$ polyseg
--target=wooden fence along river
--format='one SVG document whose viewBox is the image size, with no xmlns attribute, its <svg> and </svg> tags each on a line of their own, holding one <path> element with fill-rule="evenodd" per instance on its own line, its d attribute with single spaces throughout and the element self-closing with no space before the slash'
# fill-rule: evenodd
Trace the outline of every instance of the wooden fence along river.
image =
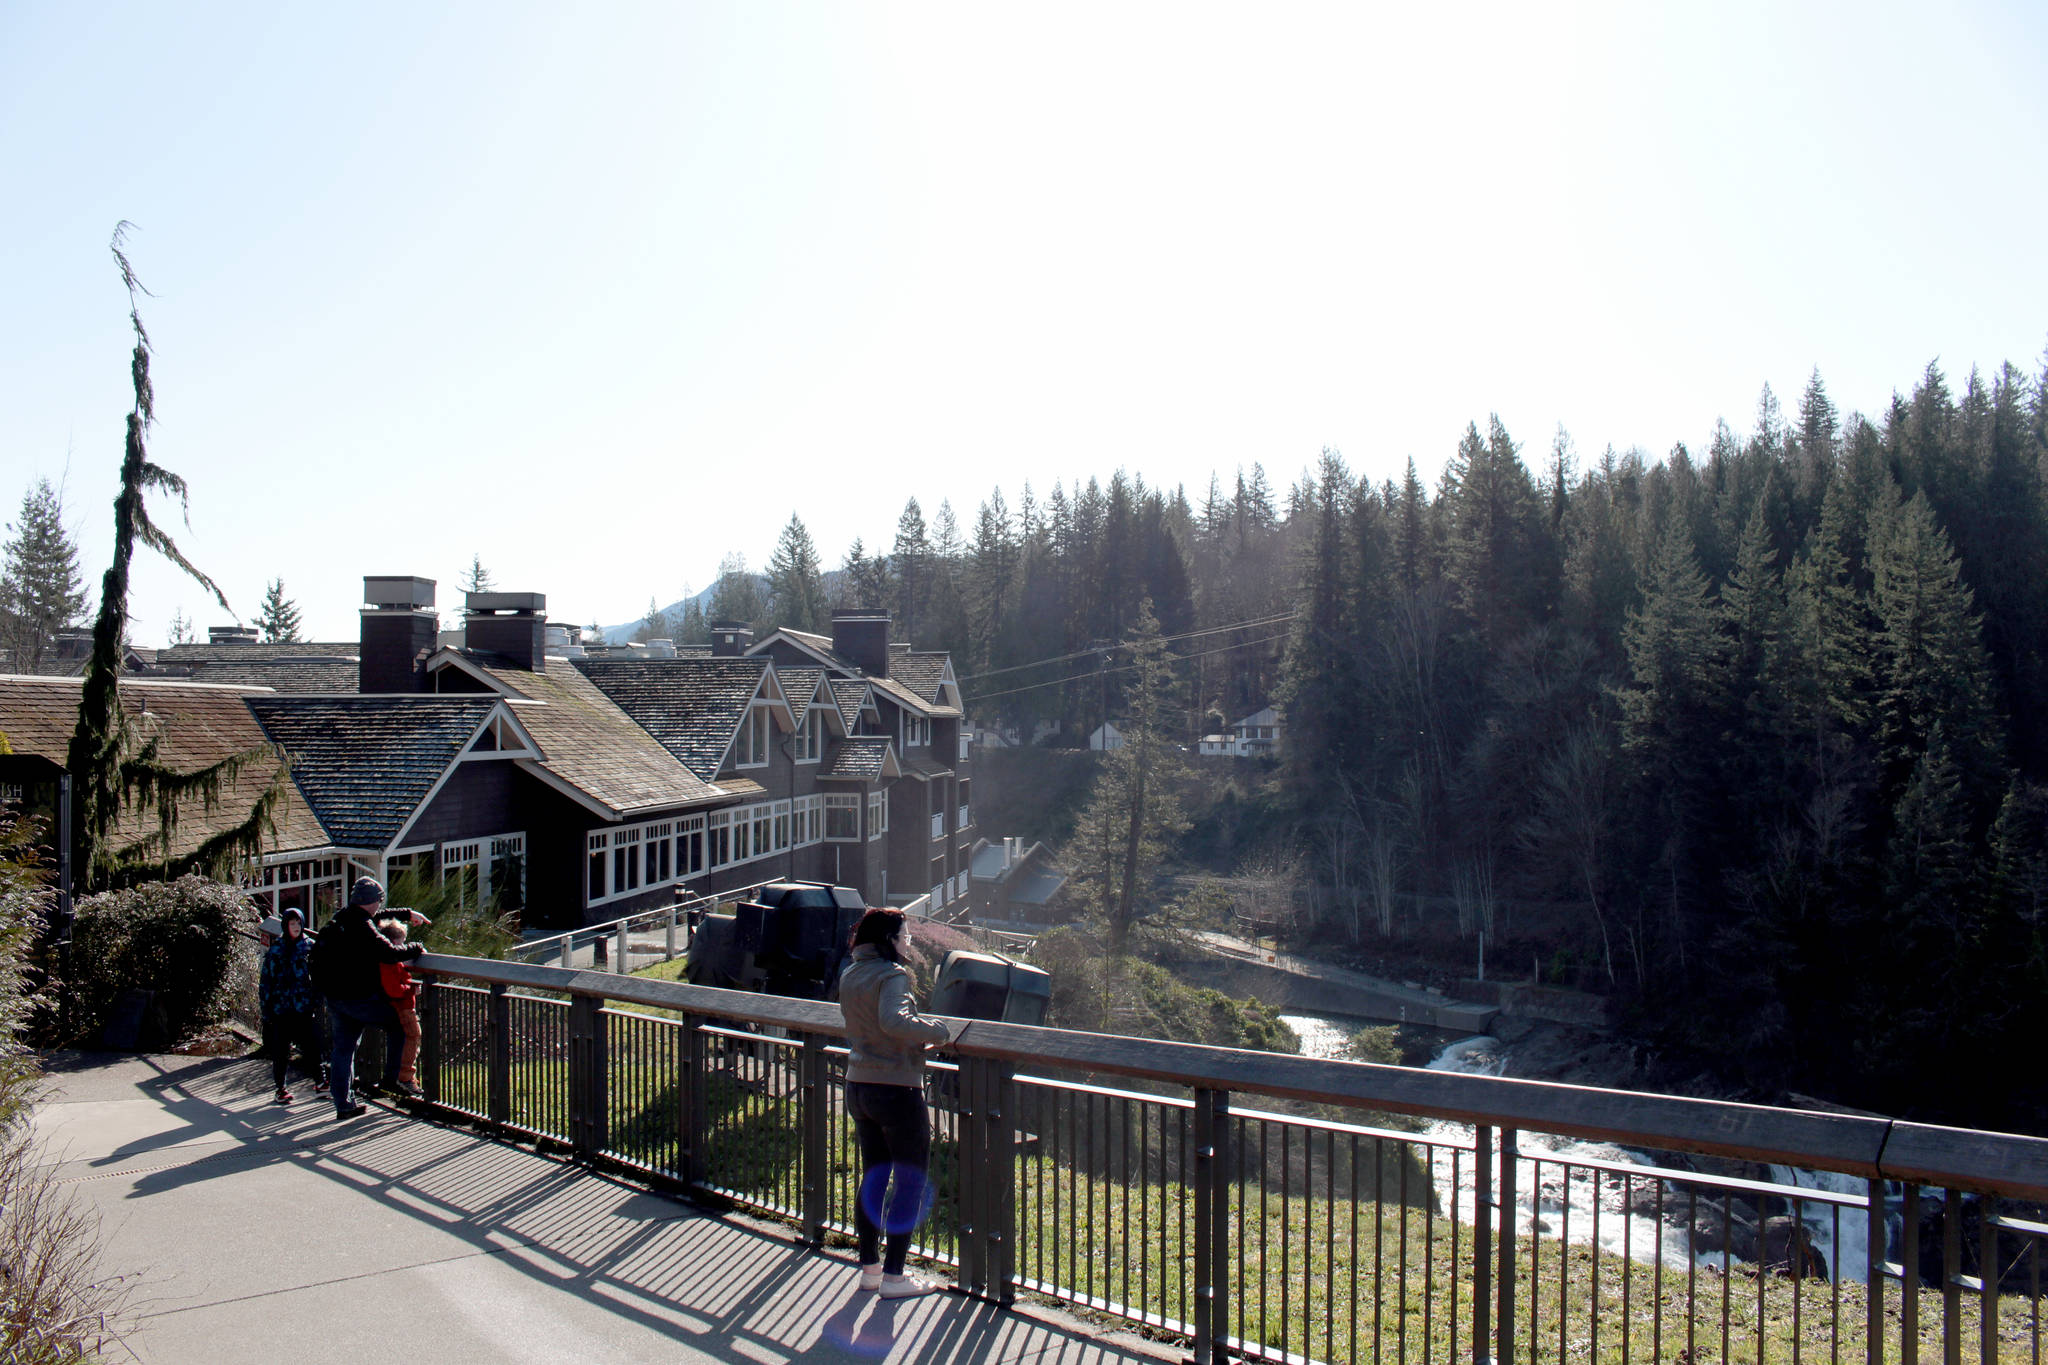
<svg viewBox="0 0 2048 1365">
<path fill-rule="evenodd" d="M 2048 1226 L 2008 1211 L 2012 1202 L 2048 1202 L 2048 1140 L 1847 1116 L 978 1022 L 929 1076 L 936 1121 L 932 1211 L 920 1233 L 920 1254 L 954 1270 L 963 1291 L 999 1302 L 1035 1293 L 1185 1340 L 1197 1361 L 1881 1361 L 2040 1360 L 2041 1257 Z M 580 1157 L 790 1220 L 812 1241 L 850 1233 L 858 1172 L 842 1102 L 843 1028 L 837 1006 L 583 971 L 428 955 L 422 1081 L 434 1109 L 570 1146 Z M 1705 1174 L 1670 1164 L 1692 1154 L 1836 1173 L 1827 1190 Z M 1660 1155 L 1643 1167 L 1558 1150 L 1562 1139 L 1611 1143 Z M 1867 1247 L 1864 1264 L 1825 1265 L 1831 1249 Z M 1418 1134 L 1385 1116 L 1454 1121 Z"/>
</svg>

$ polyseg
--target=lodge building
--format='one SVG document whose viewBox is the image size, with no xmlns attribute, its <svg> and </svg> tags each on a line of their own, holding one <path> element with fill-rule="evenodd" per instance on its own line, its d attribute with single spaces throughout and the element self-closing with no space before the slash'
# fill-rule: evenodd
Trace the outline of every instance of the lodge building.
<svg viewBox="0 0 2048 1365">
<path fill-rule="evenodd" d="M 520 911 L 528 927 L 575 927 L 671 902 L 681 892 L 723 893 L 778 878 L 813 878 L 855 887 L 872 905 L 920 902 L 937 914 L 966 909 L 972 835 L 971 772 L 951 660 L 892 641 L 886 613 L 835 612 L 831 637 L 783 629 L 756 643 L 745 626 L 716 622 L 712 647 L 610 656 L 583 649 L 547 619 L 541 593 L 468 593 L 459 638 L 441 635 L 433 581 L 414 577 L 366 577 L 359 640 L 352 645 L 270 646 L 231 640 L 159 654 L 160 675 L 123 678 L 123 704 L 163 731 L 177 731 L 191 766 L 268 744 L 290 765 L 277 841 L 251 877 L 252 893 L 273 909 L 295 904 L 322 920 L 354 876 L 420 872 Z M 0 786 L 32 808 L 51 805 L 78 699 L 78 679 L 0 677 L 0 733 L 15 719 L 14 754 L 0 754 Z M 337 666 L 353 658 L 354 687 L 344 688 Z"/>
</svg>

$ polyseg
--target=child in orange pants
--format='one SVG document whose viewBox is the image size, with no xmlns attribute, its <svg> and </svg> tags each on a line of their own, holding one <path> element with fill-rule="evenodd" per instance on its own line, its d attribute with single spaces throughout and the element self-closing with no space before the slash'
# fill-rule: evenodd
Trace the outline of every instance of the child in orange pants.
<svg viewBox="0 0 2048 1365">
<path fill-rule="evenodd" d="M 417 1000 L 421 988 L 404 963 L 379 963 L 383 987 L 399 1019 L 403 1037 L 403 1043 L 398 1074 L 398 1088 L 409 1097 L 418 1098 L 421 1092 L 418 1086 L 416 1070 L 422 1035 L 417 1009 Z M 379 928 L 394 946 L 402 945 L 406 940 L 407 926 L 404 920 L 392 918 L 379 921 Z"/>
</svg>

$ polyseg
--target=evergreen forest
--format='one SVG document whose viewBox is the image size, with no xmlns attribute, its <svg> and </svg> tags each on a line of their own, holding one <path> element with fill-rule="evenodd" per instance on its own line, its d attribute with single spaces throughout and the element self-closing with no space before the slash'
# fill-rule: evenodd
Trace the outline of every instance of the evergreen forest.
<svg viewBox="0 0 2048 1365">
<path fill-rule="evenodd" d="M 953 651 L 974 721 L 1047 743 L 1079 746 L 1096 723 L 1125 716 L 1131 636 L 1148 599 L 1179 674 L 1181 743 L 1273 702 L 1287 724 L 1277 768 L 1260 793 L 1311 856 L 1322 914 L 1309 935 L 1351 943 L 1453 913 L 1472 932 L 1539 911 L 1581 981 L 1615 995 L 1652 1047 L 1753 1094 L 1805 1092 L 1890 1113 L 2016 1128 L 2048 1123 L 2038 1048 L 2048 1022 L 2048 500 L 2048 382 L 2007 365 L 1954 386 L 1935 364 L 1876 418 L 1838 412 L 1816 373 L 1789 414 L 1766 389 L 1746 436 L 1721 423 L 1704 447 L 1577 457 L 1563 432 L 1533 461 L 1497 420 L 1467 429 L 1438 482 L 1360 480 L 1332 450 L 1281 492 L 1258 465 L 1191 495 L 1128 475 L 984 502 L 969 525 L 907 505 L 890 551 L 845 566 L 838 605 L 890 606 L 899 638 Z"/>
</svg>

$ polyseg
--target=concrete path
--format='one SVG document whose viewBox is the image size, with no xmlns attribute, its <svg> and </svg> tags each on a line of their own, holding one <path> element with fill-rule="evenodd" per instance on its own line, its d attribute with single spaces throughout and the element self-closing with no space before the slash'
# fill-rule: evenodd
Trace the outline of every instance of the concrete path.
<svg viewBox="0 0 2048 1365">
<path fill-rule="evenodd" d="M 377 1107 L 349 1124 L 336 1124 L 326 1101 L 270 1105 L 268 1066 L 253 1060 L 75 1054 L 52 1059 L 53 1094 L 35 1116 L 39 1140 L 58 1177 L 103 1220 L 106 1272 L 131 1275 L 139 1326 L 126 1347 L 141 1362 L 360 1362 L 392 1357 L 457 1362 L 717 1362 L 721 1365 L 782 1365 L 794 1361 L 1031 1362 L 1035 1365 L 1153 1365 L 1172 1354 L 1046 1313 L 1004 1312 L 950 1293 L 890 1304 L 858 1290 L 850 1254 L 806 1252 L 775 1226 L 715 1215 L 530 1151 Z"/>
<path fill-rule="evenodd" d="M 1498 1012 L 1495 1006 L 1453 999 L 1440 992 L 1421 989 L 1332 964 L 1269 949 L 1237 936 L 1205 931 L 1195 935 L 1215 956 L 1331 986 L 1350 997 L 1337 1000 L 1343 1012 L 1387 1021 L 1420 1023 L 1455 1032 L 1484 1033 Z"/>
</svg>

